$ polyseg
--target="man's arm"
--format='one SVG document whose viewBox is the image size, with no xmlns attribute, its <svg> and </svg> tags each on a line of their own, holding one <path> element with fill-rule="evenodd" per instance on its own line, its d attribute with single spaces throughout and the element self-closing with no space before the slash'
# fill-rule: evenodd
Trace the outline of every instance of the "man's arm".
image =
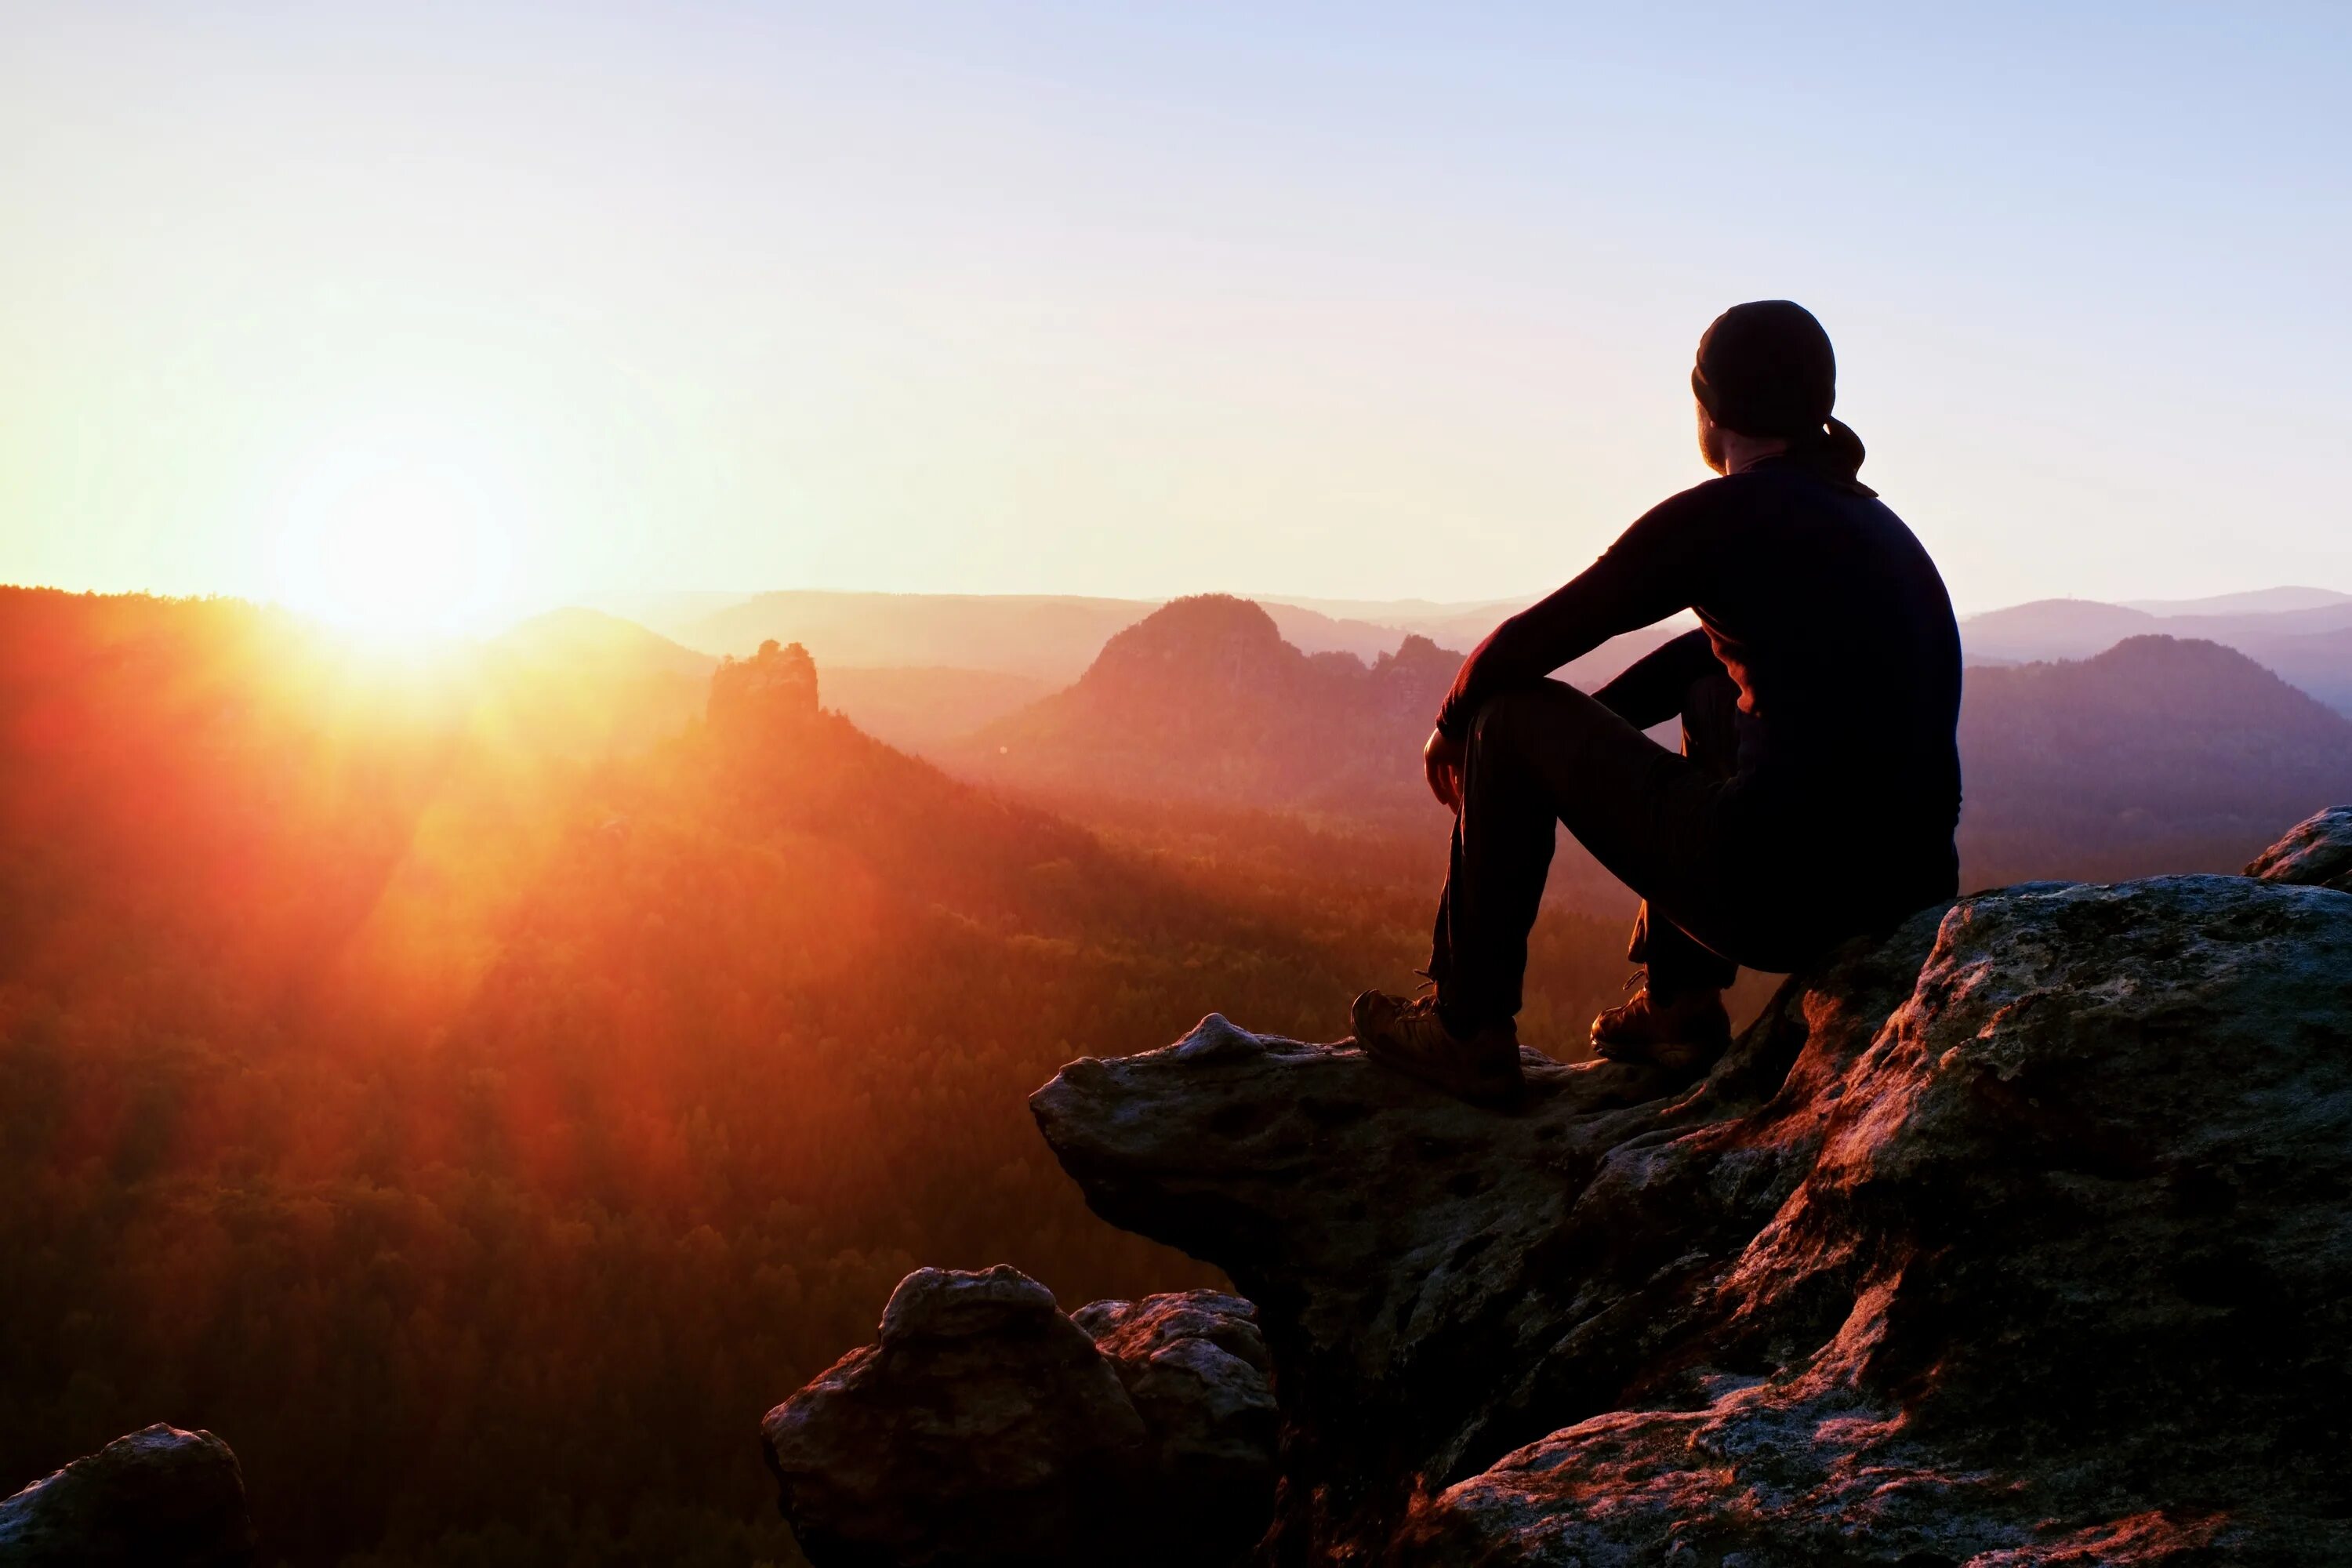
<svg viewBox="0 0 2352 1568">
<path fill-rule="evenodd" d="M 1541 679 L 1612 637 L 1648 625 L 1692 605 L 1697 592 L 1696 563 L 1705 560 L 1723 495 L 1720 479 L 1672 497 L 1638 521 L 1584 573 L 1535 605 L 1504 621 L 1465 661 L 1436 718 L 1437 732 L 1458 743 L 1481 703 L 1500 691 Z"/>
<path fill-rule="evenodd" d="M 1594 699 L 1637 728 L 1645 730 L 1680 715 L 1689 687 L 1701 678 L 1720 668 L 1706 630 L 1695 629 L 1662 644 L 1593 693 Z"/>
</svg>

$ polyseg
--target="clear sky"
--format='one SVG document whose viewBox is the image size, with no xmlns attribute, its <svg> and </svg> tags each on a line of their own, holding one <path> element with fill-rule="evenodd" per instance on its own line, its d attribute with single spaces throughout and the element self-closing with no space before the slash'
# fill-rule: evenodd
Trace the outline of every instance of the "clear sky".
<svg viewBox="0 0 2352 1568">
<path fill-rule="evenodd" d="M 1198 590 L 1458 599 L 1537 591 L 1573 573 L 1646 504 L 1698 479 L 1685 378 L 1696 333 L 1730 301 L 1789 295 L 1820 313 L 1842 353 L 1842 411 L 1873 447 L 1866 473 L 1936 551 L 1964 609 L 2056 594 L 2176 597 L 2289 582 L 2352 589 L 2346 462 L 2352 457 L 2352 8 L 2164 5 L 557 5 L 0 4 L 0 581 L 320 598 L 359 575 L 469 604 L 614 588 L 837 587 L 1160 595 Z"/>
</svg>

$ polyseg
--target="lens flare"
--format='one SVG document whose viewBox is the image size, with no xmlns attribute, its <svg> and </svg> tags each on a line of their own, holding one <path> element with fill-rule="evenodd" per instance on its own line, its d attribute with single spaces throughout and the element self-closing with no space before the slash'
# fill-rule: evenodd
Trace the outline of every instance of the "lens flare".
<svg viewBox="0 0 2352 1568">
<path fill-rule="evenodd" d="M 354 443 L 329 451 L 315 461 L 289 493 L 276 560 L 278 598 L 300 610 L 371 637 L 398 639 L 479 631 L 507 599 L 514 546 L 492 488 L 480 473 L 448 457 L 372 443 Z"/>
</svg>

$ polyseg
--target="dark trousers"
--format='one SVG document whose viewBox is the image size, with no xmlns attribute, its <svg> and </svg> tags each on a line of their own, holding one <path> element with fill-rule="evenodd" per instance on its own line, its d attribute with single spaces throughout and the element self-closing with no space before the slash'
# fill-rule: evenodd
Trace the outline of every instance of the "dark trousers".
<svg viewBox="0 0 2352 1568">
<path fill-rule="evenodd" d="M 1450 1026 L 1466 1030 L 1509 1018 L 1519 1011 L 1527 951 L 1560 825 L 1643 900 L 1630 950 L 1657 996 L 1728 985 L 1739 963 L 1768 970 L 1795 969 L 1868 921 L 1792 841 L 1759 831 L 1724 805 L 1738 753 L 1738 688 L 1717 666 L 1690 683 L 1683 701 L 1681 753 L 1665 750 L 1596 699 L 1561 682 L 1543 681 L 1495 697 L 1477 712 L 1467 738 L 1461 805 L 1453 833 L 1450 871 L 1436 919 L 1429 972 Z"/>
</svg>

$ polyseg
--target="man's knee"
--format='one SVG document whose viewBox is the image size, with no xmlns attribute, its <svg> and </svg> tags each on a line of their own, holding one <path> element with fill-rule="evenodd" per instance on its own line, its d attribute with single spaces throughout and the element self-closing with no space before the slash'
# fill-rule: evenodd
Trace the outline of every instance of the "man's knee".
<svg viewBox="0 0 2352 1568">
<path fill-rule="evenodd" d="M 1546 727 L 1545 715 L 1555 706 L 1546 688 L 1555 683 L 1544 682 L 1503 691 L 1486 699 L 1475 709 L 1470 731 L 1472 747 L 1486 752 L 1520 750 L 1528 737 Z"/>
</svg>

